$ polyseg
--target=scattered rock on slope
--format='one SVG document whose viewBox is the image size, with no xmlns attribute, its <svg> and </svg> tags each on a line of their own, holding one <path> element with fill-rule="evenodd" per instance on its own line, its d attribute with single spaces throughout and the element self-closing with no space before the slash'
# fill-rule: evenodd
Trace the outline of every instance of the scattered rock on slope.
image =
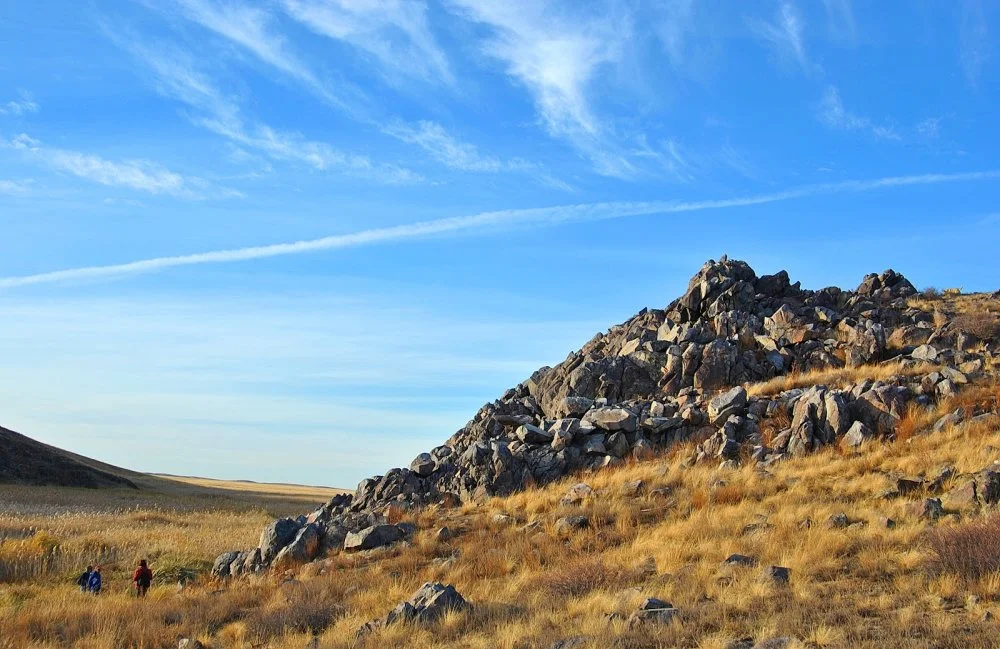
<svg viewBox="0 0 1000 649">
<path fill-rule="evenodd" d="M 379 628 L 401 622 L 407 622 L 419 624 L 428 624 L 436 621 L 449 611 L 467 610 L 470 606 L 452 585 L 428 582 L 423 585 L 411 598 L 399 604 L 383 618 L 371 621 L 362 626 L 356 634 L 360 637 L 366 635 Z"/>
</svg>

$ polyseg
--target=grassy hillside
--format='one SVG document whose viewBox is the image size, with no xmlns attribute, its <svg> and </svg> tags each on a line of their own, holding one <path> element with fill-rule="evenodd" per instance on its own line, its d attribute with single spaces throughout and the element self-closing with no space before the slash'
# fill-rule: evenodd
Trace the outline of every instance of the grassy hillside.
<svg viewBox="0 0 1000 649">
<path fill-rule="evenodd" d="M 372 553 L 335 555 L 291 573 L 217 585 L 203 580 L 177 591 L 177 567 L 203 565 L 221 549 L 251 541 L 273 512 L 139 509 L 116 519 L 82 513 L 59 517 L 6 515 L 4 525 L 31 525 L 42 531 L 24 542 L 41 548 L 51 533 L 55 542 L 84 537 L 92 548 L 115 546 L 124 567 L 141 554 L 151 556 L 158 577 L 149 602 L 130 599 L 123 575 L 114 574 L 109 592 L 96 599 L 79 594 L 66 580 L 29 579 L 0 589 L 0 647 L 176 647 L 178 636 L 199 637 L 210 647 L 356 647 L 355 632 L 365 621 L 383 615 L 428 580 L 452 583 L 474 606 L 428 627 L 394 626 L 374 633 L 365 647 L 548 647 L 561 640 L 580 637 L 578 647 L 750 647 L 733 641 L 789 637 L 792 647 L 993 647 L 999 628 L 988 616 L 1000 597 L 999 522 L 972 509 L 948 505 L 941 521 L 924 520 L 912 506 L 932 494 L 921 491 L 892 496 L 898 475 L 934 477 L 947 465 L 956 473 L 934 489 L 946 490 L 1000 457 L 1000 428 L 995 417 L 930 434 L 934 418 L 963 405 L 996 409 L 1000 388 L 987 382 L 941 402 L 930 412 L 914 411 L 901 423 L 902 439 L 892 444 L 870 443 L 853 452 L 834 448 L 776 465 L 766 471 L 681 465 L 688 448 L 647 462 L 629 464 L 500 499 L 450 510 L 428 508 L 410 518 L 419 528 L 411 543 Z M 629 628 L 627 615 L 647 596 L 665 599 L 681 611 L 671 624 Z M 579 479 L 590 485 L 595 493 L 578 504 L 562 504 L 563 494 Z M 786 586 L 761 577 L 771 564 L 791 568 Z M 588 527 L 563 532 L 558 519 L 572 515 L 587 516 Z M 724 566 L 724 560 L 735 552 L 756 558 L 757 567 Z M 455 535 L 448 540 L 437 531 L 444 525 Z M 848 526 L 828 522 L 845 513 Z"/>
<path fill-rule="evenodd" d="M 99 488 L 114 487 L 137 488 L 131 479 L 135 474 L 131 472 L 95 461 L 39 442 L 16 432 L 0 427 L 0 483 L 34 485 L 38 486 L 47 485 L 70 487 Z"/>
</svg>

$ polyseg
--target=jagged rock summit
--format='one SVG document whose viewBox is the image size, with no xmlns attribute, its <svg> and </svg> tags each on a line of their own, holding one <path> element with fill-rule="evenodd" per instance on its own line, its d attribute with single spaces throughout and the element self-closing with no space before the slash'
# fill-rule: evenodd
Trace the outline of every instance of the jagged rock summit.
<svg viewBox="0 0 1000 649">
<path fill-rule="evenodd" d="M 892 270 L 866 276 L 854 291 L 832 287 L 806 291 L 784 271 L 759 277 L 746 262 L 724 259 L 707 262 L 691 280 L 685 294 L 664 309 L 648 309 L 596 336 L 555 367 L 545 367 L 483 408 L 444 444 L 416 457 L 408 468 L 397 468 L 361 482 L 353 495 L 339 496 L 307 516 L 275 522 L 262 536 L 260 548 L 221 555 L 214 570 L 217 575 L 238 575 L 263 569 L 280 559 L 304 561 L 346 544 L 366 550 L 406 538 L 412 530 L 388 524 L 384 513 L 389 506 L 406 508 L 441 502 L 446 504 L 517 491 L 530 484 L 545 484 L 575 471 L 605 467 L 632 455 L 642 460 L 684 439 L 699 442 L 688 462 L 756 462 L 763 466 L 837 442 L 853 448 L 872 438 L 891 438 L 899 419 L 910 402 L 931 403 L 938 395 L 951 394 L 984 364 L 982 355 L 968 351 L 976 339 L 949 323 L 937 326 L 931 314 L 907 305 L 916 290 L 906 278 Z M 743 386 L 787 374 L 884 362 L 895 358 L 908 371 L 886 381 L 866 380 L 840 390 L 820 385 L 768 395 L 750 395 Z M 785 422 L 772 436 L 761 432 L 776 422 Z"/>
</svg>

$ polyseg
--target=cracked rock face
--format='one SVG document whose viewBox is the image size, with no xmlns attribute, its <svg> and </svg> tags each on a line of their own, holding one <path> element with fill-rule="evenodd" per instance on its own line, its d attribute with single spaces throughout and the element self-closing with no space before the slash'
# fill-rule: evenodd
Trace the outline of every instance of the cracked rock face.
<svg viewBox="0 0 1000 649">
<path fill-rule="evenodd" d="M 571 472 L 604 467 L 629 457 L 646 459 L 685 439 L 699 442 L 690 462 L 755 462 L 762 467 L 836 443 L 847 449 L 893 437 L 897 423 L 913 403 L 928 404 L 961 388 L 970 373 L 980 372 L 994 351 L 969 352 L 956 344 L 964 337 L 947 325 L 935 328 L 931 315 L 906 305 L 916 289 L 901 275 L 892 270 L 865 276 L 856 290 L 805 290 L 783 272 L 759 277 L 746 262 L 724 259 L 707 262 L 691 280 L 684 295 L 662 309 L 647 309 L 597 335 L 559 364 L 542 368 L 480 410 L 442 445 L 417 456 L 411 464 L 362 481 L 353 494 L 338 496 L 306 517 L 276 520 L 263 532 L 258 549 L 221 555 L 213 572 L 220 577 L 256 572 L 273 564 L 279 554 L 288 565 L 341 549 L 361 549 L 401 542 L 406 535 L 388 531 L 387 510 L 501 495 L 559 479 Z M 893 356 L 925 374 L 859 382 L 840 390 L 821 385 L 765 396 L 750 396 L 744 386 L 783 375 L 881 362 Z M 972 498 L 983 499 L 977 481 Z M 953 424 L 967 415 L 955 413 Z M 985 489 L 993 499 L 994 484 Z"/>
</svg>

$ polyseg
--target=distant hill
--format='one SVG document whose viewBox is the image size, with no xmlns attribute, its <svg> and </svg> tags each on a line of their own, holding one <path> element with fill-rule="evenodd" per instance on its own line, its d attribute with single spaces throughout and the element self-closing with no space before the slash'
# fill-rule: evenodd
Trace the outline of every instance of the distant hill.
<svg viewBox="0 0 1000 649">
<path fill-rule="evenodd" d="M 37 441 L 19 433 L 0 427 L 0 483 L 25 485 L 100 488 L 112 487 L 138 489 L 138 485 L 133 480 L 138 474 L 62 450 Z"/>
</svg>

